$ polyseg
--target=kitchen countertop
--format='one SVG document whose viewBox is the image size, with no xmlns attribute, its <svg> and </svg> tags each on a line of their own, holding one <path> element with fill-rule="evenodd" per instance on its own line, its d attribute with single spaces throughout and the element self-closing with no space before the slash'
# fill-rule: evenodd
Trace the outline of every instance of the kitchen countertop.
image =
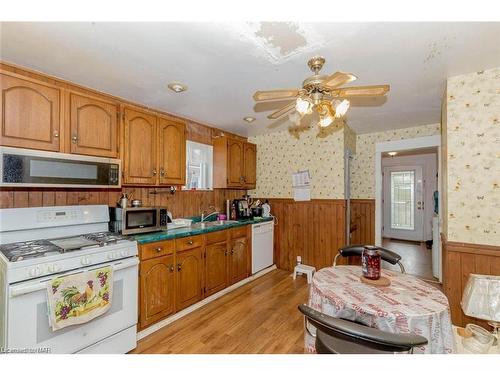
<svg viewBox="0 0 500 375">
<path fill-rule="evenodd" d="M 145 244 L 153 242 L 161 241 L 203 234 L 247 225 L 259 223 L 263 222 L 272 221 L 272 216 L 267 218 L 256 218 L 248 220 L 241 220 L 236 223 L 231 223 L 203 228 L 198 228 L 186 227 L 167 230 L 156 232 L 142 234 L 133 236 L 136 241 L 140 244 Z"/>
</svg>

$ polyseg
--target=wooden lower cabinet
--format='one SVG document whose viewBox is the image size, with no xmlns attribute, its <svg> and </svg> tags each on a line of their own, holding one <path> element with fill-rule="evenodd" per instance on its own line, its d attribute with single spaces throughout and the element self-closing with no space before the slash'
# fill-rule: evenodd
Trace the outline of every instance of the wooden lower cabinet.
<svg viewBox="0 0 500 375">
<path fill-rule="evenodd" d="M 236 238 L 231 241 L 231 248 L 228 254 L 228 268 L 229 286 L 248 277 L 247 266 L 247 240 L 245 236 L 240 238 Z"/>
<path fill-rule="evenodd" d="M 140 262 L 140 301 L 139 324 L 140 328 L 144 328 L 160 320 L 173 313 L 175 308 L 175 281 L 174 254 L 151 259 Z"/>
<path fill-rule="evenodd" d="M 177 259 L 176 288 L 177 292 L 176 305 L 176 310 L 181 310 L 201 300 L 203 295 L 202 288 L 203 263 L 202 260 L 202 250 L 201 246 L 196 248 L 182 251 L 177 253 Z"/>
<path fill-rule="evenodd" d="M 248 277 L 248 261 L 249 243 L 244 226 L 235 229 L 201 235 L 151 243 L 140 245 L 139 302 L 139 331 L 205 298 L 226 288 L 231 285 Z"/>
<path fill-rule="evenodd" d="M 208 296 L 226 288 L 228 282 L 227 253 L 228 255 L 227 245 L 227 241 L 206 246 L 205 251 L 205 296 Z"/>
</svg>

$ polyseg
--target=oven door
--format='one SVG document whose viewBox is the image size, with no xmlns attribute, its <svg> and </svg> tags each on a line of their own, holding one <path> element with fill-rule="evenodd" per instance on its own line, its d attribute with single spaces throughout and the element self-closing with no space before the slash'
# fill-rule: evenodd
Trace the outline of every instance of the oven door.
<svg viewBox="0 0 500 375">
<path fill-rule="evenodd" d="M 159 208 L 143 207 L 138 207 L 136 208 L 127 208 L 123 210 L 122 227 L 122 234 L 135 234 L 156 231 L 160 230 Z"/>
<path fill-rule="evenodd" d="M 138 259 L 134 257 L 97 265 L 83 269 L 88 270 L 96 269 L 107 266 L 113 266 L 113 296 L 111 308 L 104 314 L 84 324 L 66 327 L 54 332 L 49 324 L 47 305 L 47 294 L 46 283 L 50 278 L 37 279 L 9 286 L 7 345 L 8 349 L 20 349 L 24 348 L 46 350 L 52 353 L 74 353 L 137 324 Z"/>
</svg>

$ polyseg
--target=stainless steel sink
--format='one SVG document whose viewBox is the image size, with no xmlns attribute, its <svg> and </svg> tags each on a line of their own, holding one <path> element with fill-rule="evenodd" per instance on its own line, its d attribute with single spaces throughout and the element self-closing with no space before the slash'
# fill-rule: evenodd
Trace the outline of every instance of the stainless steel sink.
<svg viewBox="0 0 500 375">
<path fill-rule="evenodd" d="M 191 227 L 197 229 L 203 229 L 212 227 L 217 226 L 222 226 L 224 225 L 238 223 L 237 221 L 231 220 L 227 220 L 223 221 L 214 221 L 198 222 L 191 224 Z"/>
</svg>

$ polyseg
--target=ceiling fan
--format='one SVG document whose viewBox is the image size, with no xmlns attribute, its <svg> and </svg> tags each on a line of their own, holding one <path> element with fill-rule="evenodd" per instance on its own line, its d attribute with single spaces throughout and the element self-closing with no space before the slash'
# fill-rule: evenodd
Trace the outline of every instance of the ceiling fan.
<svg viewBox="0 0 500 375">
<path fill-rule="evenodd" d="M 334 120 L 343 117 L 349 108 L 350 103 L 347 98 L 356 97 L 384 96 L 390 89 L 389 85 L 356 86 L 354 87 L 339 87 L 355 80 L 357 77 L 350 73 L 337 72 L 331 75 L 323 75 L 319 74 L 325 62 L 325 58 L 321 56 L 315 56 L 308 61 L 308 66 L 314 74 L 303 81 L 301 89 L 283 89 L 264 91 L 257 91 L 253 96 L 254 100 L 258 102 L 265 101 L 286 100 L 290 100 L 290 103 L 267 116 L 270 119 L 277 119 L 286 114 L 294 110 L 302 116 L 309 114 L 316 110 L 319 116 L 318 126 L 323 127 L 327 127 L 333 124 Z"/>
</svg>

